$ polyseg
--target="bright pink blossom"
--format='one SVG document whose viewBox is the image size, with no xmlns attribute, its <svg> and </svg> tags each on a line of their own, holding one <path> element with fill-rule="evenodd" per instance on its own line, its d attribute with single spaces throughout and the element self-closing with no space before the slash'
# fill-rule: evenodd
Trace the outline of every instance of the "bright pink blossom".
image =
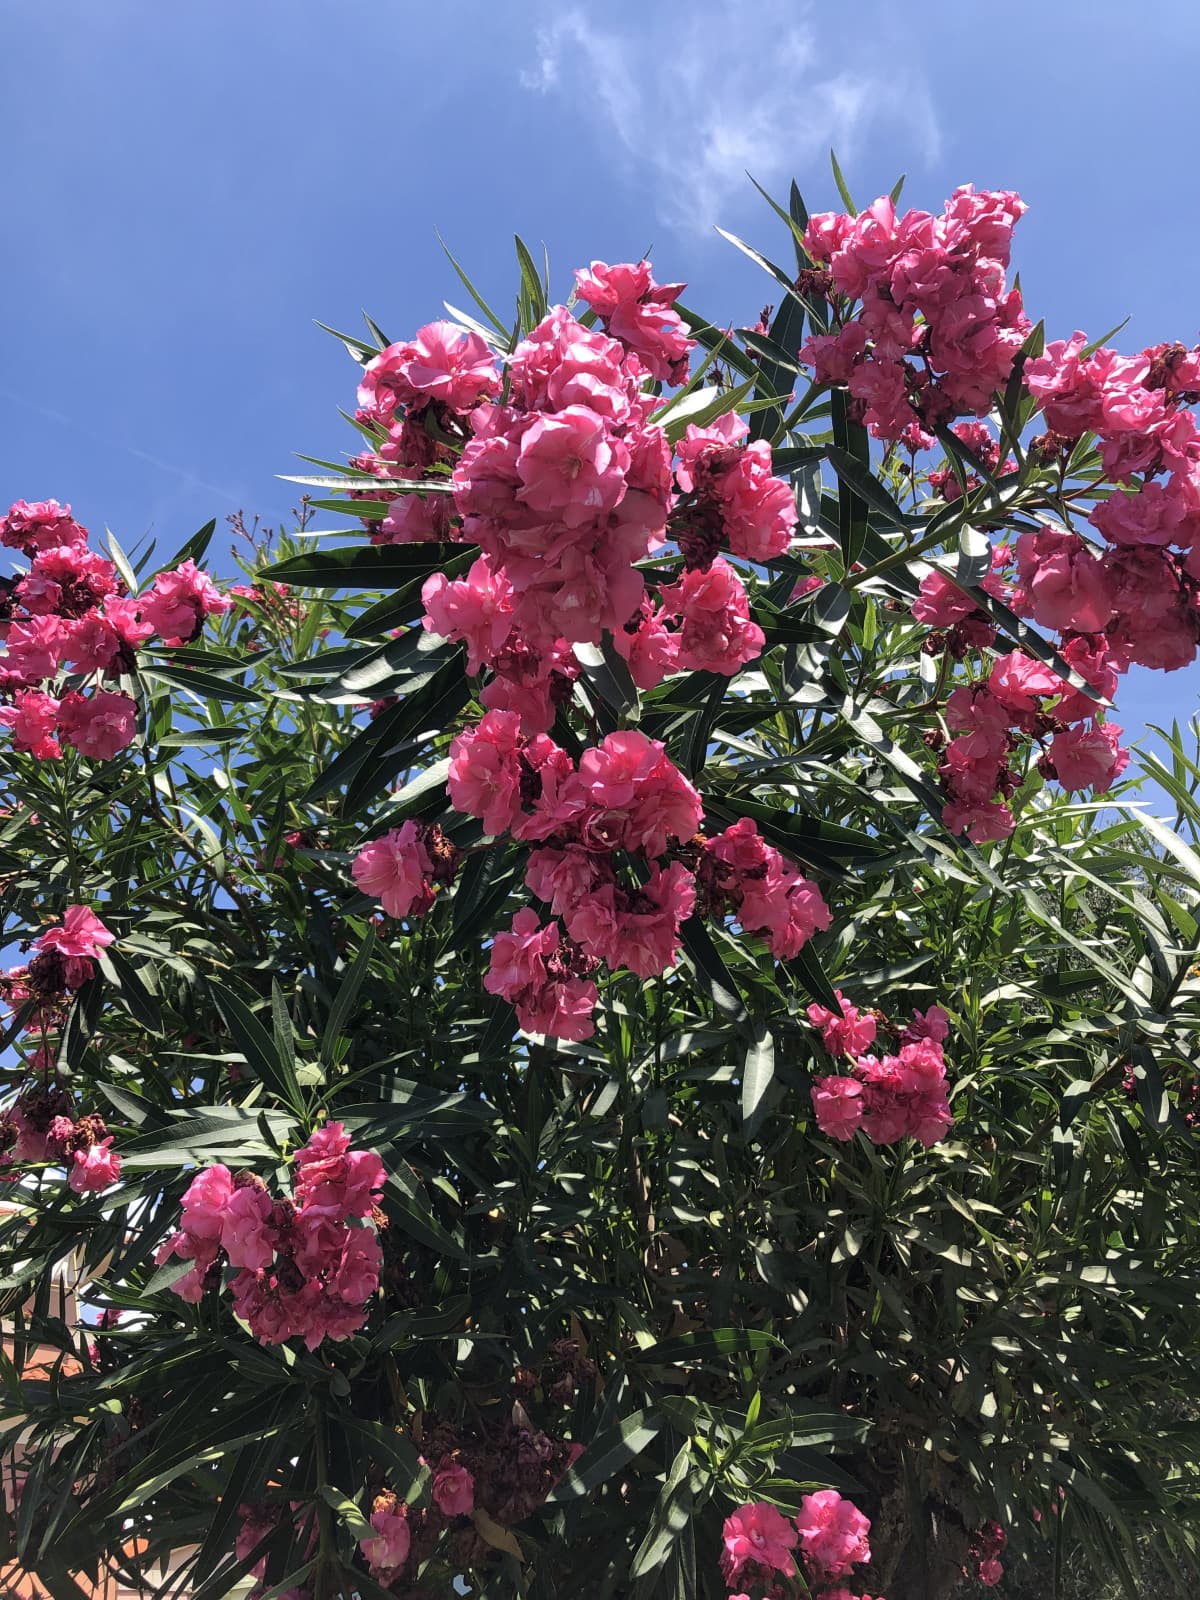
<svg viewBox="0 0 1200 1600">
<path fill-rule="evenodd" d="M 796 1521 L 802 1554 L 807 1565 L 824 1577 L 835 1578 L 848 1574 L 852 1566 L 870 1561 L 870 1549 L 867 1536 L 871 1525 L 869 1520 L 851 1503 L 834 1490 L 824 1490 L 803 1497 Z"/>
<path fill-rule="evenodd" d="M 73 905 L 66 908 L 62 924 L 49 928 L 34 941 L 34 948 L 40 951 L 55 950 L 65 957 L 94 957 L 114 942 L 116 937 L 87 906 Z"/>
<path fill-rule="evenodd" d="M 521 770 L 520 756 L 523 742 L 519 715 L 506 711 L 487 711 L 476 726 L 458 734 L 451 743 L 448 788 L 451 803 L 458 811 L 481 818 L 488 835 L 499 836 L 509 831 L 521 812 Z"/>
<path fill-rule="evenodd" d="M 139 598 L 142 618 L 150 624 L 168 646 L 179 646 L 189 643 L 199 635 L 206 617 L 229 609 L 233 602 L 218 591 L 210 576 L 196 567 L 190 558 L 175 569 L 157 574 L 150 590 Z"/>
<path fill-rule="evenodd" d="M 633 264 L 610 265 L 594 260 L 589 269 L 575 272 L 579 294 L 599 315 L 609 333 L 633 352 L 651 377 L 678 384 L 686 379 L 688 356 L 695 342 L 687 336 L 681 317 L 673 305 L 686 285 L 655 283 L 648 260 Z"/>
<path fill-rule="evenodd" d="M 373 1511 L 369 1520 L 373 1533 L 360 1541 L 360 1547 L 374 1576 L 387 1580 L 403 1566 L 408 1558 L 411 1546 L 411 1536 L 405 1507 L 397 1506 Z"/>
<path fill-rule="evenodd" d="M 58 715 L 59 729 L 64 739 L 83 754 L 94 760 L 109 760 L 129 746 L 137 735 L 137 705 L 128 695 L 102 690 L 95 690 L 86 696 L 71 690 L 61 701 Z"/>
<path fill-rule="evenodd" d="M 810 1022 L 820 1030 L 825 1048 L 832 1054 L 860 1055 L 866 1051 L 875 1039 L 877 1026 L 875 1018 L 869 1013 L 860 1012 L 838 989 L 834 991 L 841 1008 L 840 1014 L 815 1003 L 808 1005 L 807 1014 Z"/>
<path fill-rule="evenodd" d="M 1047 758 L 1059 783 L 1069 792 L 1089 790 L 1096 794 L 1104 794 L 1127 767 L 1130 758 L 1129 751 L 1120 745 L 1121 728 L 1111 723 L 1082 723 L 1056 733 L 1050 743 Z"/>
<path fill-rule="evenodd" d="M 423 832 L 417 823 L 407 819 L 399 829 L 393 829 L 361 848 L 355 856 L 351 870 L 352 879 L 361 891 L 381 900 L 386 916 L 398 919 L 411 915 L 423 915 L 433 903 L 434 893 L 431 881 L 433 863 L 423 841 Z"/>
<path fill-rule="evenodd" d="M 790 1577 L 795 1570 L 791 1554 L 797 1543 L 797 1531 L 775 1506 L 765 1501 L 740 1506 L 724 1522 L 722 1533 L 723 1546 L 721 1569 L 726 1581 L 732 1583 L 746 1566 L 750 1565 L 774 1569 Z"/>
<path fill-rule="evenodd" d="M 467 671 L 473 675 L 494 660 L 512 630 L 512 584 L 488 557 L 482 557 L 473 563 L 464 579 L 448 580 L 442 572 L 432 575 L 422 587 L 422 600 L 425 610 L 422 622 L 427 631 L 455 641 L 464 640 L 468 646 Z"/>
<path fill-rule="evenodd" d="M 663 614 L 681 618 L 677 647 L 677 663 L 682 670 L 710 671 L 730 676 L 761 653 L 766 639 L 760 627 L 750 617 L 747 593 L 736 571 L 724 559 L 716 558 L 707 570 L 686 569 L 676 584 L 662 588 Z"/>
<path fill-rule="evenodd" d="M 121 1168 L 121 1156 L 111 1149 L 113 1138 L 108 1136 L 84 1150 L 75 1151 L 68 1181 L 70 1188 L 77 1193 L 104 1190 L 119 1179 Z"/>
<path fill-rule="evenodd" d="M 37 760 L 49 760 L 61 758 L 61 747 L 55 735 L 60 701 L 40 690 L 30 689 L 17 692 L 11 706 L 0 706 L 0 723 L 9 727 L 12 731 L 14 744 L 17 750 L 33 754 Z"/>
</svg>

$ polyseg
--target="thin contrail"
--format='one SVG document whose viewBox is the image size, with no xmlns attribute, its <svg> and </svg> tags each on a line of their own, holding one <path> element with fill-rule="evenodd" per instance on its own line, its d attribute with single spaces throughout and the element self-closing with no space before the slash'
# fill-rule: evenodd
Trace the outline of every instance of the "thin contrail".
<svg viewBox="0 0 1200 1600">
<path fill-rule="evenodd" d="M 106 449 L 121 451 L 181 480 L 186 485 L 201 489 L 234 503 L 239 502 L 242 496 L 197 476 L 194 472 L 166 462 L 138 448 L 111 439 L 55 409 L 33 401 L 0 386 L 0 397 L 25 410 L 54 421 L 91 440 Z"/>
</svg>

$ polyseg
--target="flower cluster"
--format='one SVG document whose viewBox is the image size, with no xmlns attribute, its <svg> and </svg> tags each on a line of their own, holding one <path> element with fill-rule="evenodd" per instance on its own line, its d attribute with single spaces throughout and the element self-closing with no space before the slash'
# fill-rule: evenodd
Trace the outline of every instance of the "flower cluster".
<svg viewBox="0 0 1200 1600">
<path fill-rule="evenodd" d="M 356 885 L 365 893 L 379 899 L 386 915 L 395 919 L 426 914 L 434 903 L 437 885 L 447 885 L 453 882 L 458 858 L 458 851 L 436 824 L 431 826 L 409 820 L 359 849 L 352 864 L 351 874 Z"/>
<path fill-rule="evenodd" d="M 814 370 L 817 381 L 848 386 L 853 411 L 875 436 L 893 443 L 908 434 L 926 447 L 933 442 L 929 434 L 959 415 L 985 416 L 996 390 L 1004 387 L 1030 328 L 1018 290 L 1006 282 L 1013 227 L 1026 208 L 1017 195 L 1006 191 L 977 193 L 970 184 L 956 190 L 939 216 L 911 209 L 898 218 L 893 202 L 885 196 L 854 217 L 834 212 L 812 216 L 803 239 L 814 266 L 801 275 L 800 290 L 828 298 L 837 325 L 834 331 L 812 336 L 800 356 Z"/>
<path fill-rule="evenodd" d="M 372 1216 L 386 1174 L 374 1153 L 354 1150 L 341 1123 L 327 1123 L 297 1152 L 293 1199 L 271 1197 L 263 1181 L 250 1171 L 233 1175 L 220 1163 L 200 1171 L 183 1196 L 181 1226 L 158 1250 L 159 1265 L 174 1257 L 193 1262 L 192 1268 L 171 1287 L 183 1299 L 198 1303 L 208 1286 L 219 1283 L 224 1263 L 235 1269 L 231 1287 L 236 1312 L 263 1344 L 277 1344 L 297 1335 L 313 1350 L 325 1339 L 347 1339 L 363 1324 L 368 1301 L 378 1285 L 381 1251 Z"/>
<path fill-rule="evenodd" d="M 517 912 L 510 932 L 495 936 L 486 988 L 514 1003 L 522 1028 L 572 1040 L 590 1037 L 597 990 L 591 976 L 601 963 L 648 978 L 668 970 L 677 959 L 681 926 L 696 908 L 698 880 L 705 886 L 705 909 L 721 914 L 731 907 L 744 929 L 765 934 L 775 955 L 793 957 L 816 929 L 829 926 L 829 912 L 819 892 L 744 820 L 711 842 L 698 832 L 703 810 L 698 792 L 669 759 L 662 744 L 635 730 L 615 732 L 583 751 L 577 763 L 545 734 L 524 735 L 517 713 L 491 711 L 452 742 L 448 788 L 455 809 L 480 818 L 491 836 L 509 835 L 533 845 L 526 866 L 526 885 L 564 924 L 543 923 L 531 908 Z"/>
<path fill-rule="evenodd" d="M 0 1112 L 0 1169 L 15 1163 L 46 1163 L 66 1167 L 68 1186 L 77 1194 L 105 1190 L 120 1178 L 121 1161 L 102 1117 L 97 1114 L 74 1115 L 70 1097 L 64 1089 L 34 1085 L 25 1089 L 12 1107 Z"/>
<path fill-rule="evenodd" d="M 44 761 L 61 758 L 63 741 L 93 760 L 108 760 L 130 745 L 137 732 L 137 705 L 129 695 L 102 686 L 136 670 L 136 651 L 156 634 L 168 646 L 184 645 L 198 636 L 206 616 L 227 609 L 230 603 L 189 559 L 173 571 L 159 573 L 147 593 L 131 598 L 113 563 L 88 547 L 88 532 L 56 500 L 30 504 L 20 500 L 0 520 L 0 544 L 23 553 L 29 564 L 25 574 L 0 580 L 0 634 L 6 649 L 0 660 L 0 692 L 11 702 L 0 706 L 0 722 L 11 729 L 16 748 Z"/>
<path fill-rule="evenodd" d="M 67 1165 L 69 1186 L 78 1193 L 106 1188 L 119 1177 L 120 1159 L 101 1117 L 92 1114 L 75 1118 L 70 1097 L 63 1088 L 48 1086 L 59 1047 L 54 1035 L 64 1022 L 70 997 L 94 976 L 96 959 L 117 937 L 88 906 L 68 905 L 61 922 L 46 929 L 27 945 L 32 953 L 27 963 L 0 974 L 0 997 L 13 1013 L 24 1013 L 23 1029 L 39 1040 L 25 1064 L 41 1078 L 23 1090 L 12 1107 L 0 1113 L 0 1169 L 16 1163 L 48 1161 Z"/>
<path fill-rule="evenodd" d="M 799 1551 L 809 1592 L 828 1600 L 857 1600 L 832 1584 L 851 1573 L 853 1567 L 870 1561 L 869 1519 L 836 1491 L 827 1490 L 803 1496 L 800 1512 L 793 1522 L 767 1501 L 741 1505 L 724 1521 L 721 1573 L 730 1585 L 741 1582 L 772 1591 L 775 1572 L 791 1578 L 796 1570 L 792 1552 Z"/>
<path fill-rule="evenodd" d="M 848 1141 L 860 1127 L 874 1144 L 890 1144 L 911 1136 L 927 1147 L 939 1141 L 953 1123 L 948 1104 L 943 1045 L 949 1030 L 949 1019 L 942 1007 L 932 1006 L 924 1013 L 914 1012 L 913 1020 L 900 1031 L 890 1030 L 896 1051 L 882 1056 L 867 1053 L 886 1021 L 877 1013 L 863 1013 L 835 990 L 841 1014 L 816 1004 L 808 1006 L 808 1018 L 821 1034 L 824 1047 L 832 1056 L 849 1056 L 853 1063 L 851 1072 L 815 1077 L 811 1093 L 817 1123 L 821 1131 L 839 1140 Z"/>
<path fill-rule="evenodd" d="M 424 327 L 410 343 L 390 346 L 367 364 L 359 392 L 359 419 L 377 444 L 351 464 L 373 475 L 379 486 L 350 491 L 384 503 L 387 515 L 370 525 L 376 542 L 446 539 L 476 544 L 482 553 L 464 576 L 433 575 L 422 592 L 428 631 L 468 645 L 468 672 L 489 674 L 481 692 L 486 708 L 517 711 L 528 734 L 548 731 L 580 670 L 574 647 L 610 636 L 640 688 L 652 687 L 673 671 L 706 670 L 732 675 L 762 650 L 763 634 L 751 618 L 743 581 L 718 550 L 758 562 L 786 551 L 797 518 L 792 490 L 772 473 L 768 443 L 745 443 L 746 425 L 730 414 L 710 427 L 689 426 L 674 455 L 664 428 L 653 419 L 663 403 L 650 384 L 683 382 L 693 344 L 673 306 L 683 286 L 657 284 L 646 261 L 612 266 L 597 261 L 577 275 L 580 296 L 598 313 L 599 326 L 587 327 L 563 306 L 555 306 L 505 360 L 503 399 L 497 362 L 480 335 L 444 322 Z M 685 572 L 653 601 L 637 563 L 672 540 L 684 555 Z M 389 490 L 389 478 L 423 485 L 420 492 Z"/>
<path fill-rule="evenodd" d="M 369 1519 L 371 1532 L 359 1540 L 372 1577 L 384 1585 L 392 1585 L 405 1567 L 419 1568 L 444 1538 L 446 1556 L 461 1569 L 487 1562 L 494 1551 L 471 1520 L 477 1509 L 501 1528 L 517 1524 L 531 1516 L 580 1455 L 581 1446 L 552 1438 L 534 1427 L 509 1421 L 492 1425 L 480 1433 L 463 1433 L 448 1423 L 436 1423 L 425 1431 L 420 1462 L 429 1473 L 430 1503 L 414 1506 L 403 1503 L 391 1489 L 384 1488 L 373 1497 Z"/>
<path fill-rule="evenodd" d="M 1120 744 L 1121 727 L 1106 720 L 1098 703 L 1044 663 L 1017 649 L 993 661 L 986 674 L 956 686 L 945 705 L 945 722 L 953 736 L 942 750 L 938 772 L 947 801 L 943 815 L 947 826 L 979 843 L 1008 836 L 1015 825 L 1008 801 L 1022 781 L 1018 755 L 1032 740 L 1040 744 L 1039 771 L 1068 789 L 1104 793 L 1128 765 L 1129 754 Z M 1100 630 L 1114 614 L 1096 586 L 1101 565 L 1076 534 L 1047 528 L 1022 534 L 1015 547 L 1015 586 L 1002 576 L 1010 554 L 1004 545 L 993 550 L 993 569 L 981 585 L 987 593 L 1047 626 L 1060 628 L 1059 655 L 1106 700 L 1118 685 L 1118 662 Z M 983 650 L 995 640 L 995 628 L 969 595 L 936 570 L 925 577 L 912 613 L 917 620 L 949 632 L 928 637 L 924 649 L 948 648 L 959 658 L 969 649 Z M 928 742 L 941 743 L 935 732 Z"/>
<path fill-rule="evenodd" d="M 972 1577 L 985 1587 L 995 1587 L 1003 1577 L 1004 1567 L 999 1557 L 1007 1542 L 1005 1531 L 995 1521 L 983 1525 L 973 1534 L 968 1551 L 968 1564 L 963 1569 L 963 1577 L 968 1578 Z"/>
</svg>

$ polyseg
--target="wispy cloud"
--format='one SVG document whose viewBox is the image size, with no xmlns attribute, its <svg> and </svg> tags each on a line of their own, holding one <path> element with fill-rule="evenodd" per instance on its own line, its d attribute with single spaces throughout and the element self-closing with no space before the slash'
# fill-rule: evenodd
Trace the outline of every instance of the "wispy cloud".
<svg viewBox="0 0 1200 1600">
<path fill-rule="evenodd" d="M 651 171 L 659 188 L 661 220 L 674 227 L 707 229 L 729 203 L 748 189 L 747 171 L 766 187 L 803 172 L 834 146 L 844 161 L 854 161 L 869 135 L 890 126 L 903 130 L 906 149 L 929 161 L 937 154 L 939 131 L 931 100 L 921 80 L 898 65 L 906 56 L 889 38 L 888 6 L 863 5 L 857 38 L 828 40 L 813 9 L 799 0 L 763 0 L 751 9 L 741 0 L 696 0 L 685 9 L 647 8 L 635 27 L 599 26 L 579 8 L 564 9 L 536 33 L 536 63 L 521 73 L 521 83 L 528 91 L 561 95 L 589 108 L 616 140 L 618 153 L 630 168 Z"/>
</svg>

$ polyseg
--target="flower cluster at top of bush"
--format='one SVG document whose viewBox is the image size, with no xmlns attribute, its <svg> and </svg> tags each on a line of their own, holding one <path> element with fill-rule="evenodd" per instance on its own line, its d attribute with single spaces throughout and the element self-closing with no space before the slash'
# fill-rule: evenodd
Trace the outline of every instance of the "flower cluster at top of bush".
<svg viewBox="0 0 1200 1600">
<path fill-rule="evenodd" d="M 0 975 L 0 997 L 14 1014 L 27 1009 L 22 1026 L 40 1040 L 26 1063 L 39 1076 L 20 1090 L 13 1105 L 0 1112 L 0 1170 L 19 1164 L 48 1162 L 67 1166 L 69 1186 L 78 1193 L 105 1189 L 120 1176 L 120 1160 L 103 1120 L 97 1113 L 77 1116 L 69 1092 L 51 1081 L 58 1047 L 53 1035 L 62 1027 L 69 998 L 94 975 L 96 957 L 115 940 L 115 935 L 86 905 L 67 906 L 62 923 L 49 927 L 29 945 L 33 952 L 27 963 Z"/>
<path fill-rule="evenodd" d="M 293 1198 L 272 1198 L 264 1182 L 250 1171 L 234 1175 L 220 1162 L 199 1172 L 183 1196 L 180 1228 L 161 1247 L 156 1258 L 160 1266 L 173 1257 L 193 1262 L 192 1268 L 171 1286 L 182 1299 L 198 1303 L 207 1288 L 219 1284 L 224 1263 L 236 1269 L 231 1285 L 235 1310 L 262 1344 L 277 1344 L 297 1335 L 313 1350 L 326 1338 L 342 1341 L 363 1325 L 367 1303 L 378 1286 L 381 1252 L 373 1216 L 386 1173 L 375 1153 L 352 1149 L 342 1123 L 327 1123 L 296 1153 Z"/>
<path fill-rule="evenodd" d="M 1190 408 L 1200 399 L 1200 349 L 1161 343 L 1128 358 L 1076 334 L 1024 359 L 1020 378 L 1043 414 L 1048 430 L 1028 446 L 1035 467 L 1067 463 L 1085 436 L 1097 440 L 1102 478 L 1066 499 L 1093 501 L 1087 518 L 1105 543 L 1101 550 L 1064 522 L 1021 531 L 1011 552 L 997 552 L 997 568 L 1016 563 L 1011 582 L 996 572 L 981 587 L 1045 629 L 1059 633 L 1059 655 L 1106 701 L 1131 664 L 1172 671 L 1195 660 L 1200 632 L 1200 429 Z M 1010 378 L 1030 327 L 1017 292 L 1006 281 L 1013 227 L 1026 207 L 1012 192 L 978 193 L 969 186 L 956 191 L 939 217 L 913 209 L 900 216 L 886 197 L 856 216 L 830 213 L 811 218 L 803 239 L 815 266 L 800 274 L 799 290 L 826 300 L 834 327 L 809 339 L 800 354 L 820 382 L 847 388 L 852 415 L 888 444 L 902 443 L 915 453 L 932 447 L 934 431 L 965 414 L 981 419 Z M 1019 651 L 1005 657 L 983 678 L 955 689 L 946 712 L 952 738 L 940 762 L 947 825 L 979 842 L 1006 837 L 1014 825 L 1008 801 L 1023 779 L 1014 755 L 1034 739 L 1042 744 L 1039 770 L 1072 790 L 1105 791 L 1129 762 L 1117 726 L 1104 720 L 1101 706 L 1046 665 Z M 913 617 L 949 635 L 926 643 L 927 651 L 945 644 L 957 658 L 995 642 L 995 627 L 970 594 L 936 571 L 924 580 Z M 993 475 L 1015 466 L 983 423 L 975 420 L 951 431 Z M 957 475 L 948 469 L 929 474 L 929 486 L 949 502 L 962 496 Z M 969 473 L 965 488 L 979 488 L 980 478 Z"/>
<path fill-rule="evenodd" d="M 673 305 L 681 287 L 655 284 L 648 263 L 611 266 L 598 262 L 577 274 L 580 296 L 590 303 L 602 326 L 584 326 L 566 307 L 555 306 L 505 360 L 503 400 L 497 359 L 480 336 L 444 322 L 428 325 L 411 342 L 390 346 L 367 364 L 359 394 L 359 419 L 376 433 L 378 449 L 355 460 L 373 473 L 426 483 L 425 495 L 371 490 L 392 504 L 371 538 L 396 542 L 439 538 L 478 544 L 482 553 L 463 577 L 433 576 L 424 587 L 425 627 L 443 637 L 467 642 L 469 672 L 489 674 L 481 692 L 485 707 L 519 712 L 526 733 L 546 732 L 579 669 L 573 645 L 598 643 L 607 631 L 641 689 L 652 687 L 674 670 L 708 670 L 731 675 L 760 652 L 764 642 L 738 573 L 719 551 L 753 561 L 784 553 L 797 520 L 791 486 L 772 474 L 770 446 L 745 442 L 746 424 L 729 414 L 710 427 L 689 426 L 674 450 L 655 415 L 663 401 L 644 387 L 651 380 L 681 381 L 693 346 Z M 684 555 L 683 571 L 652 598 L 636 564 L 671 540 Z"/>
<path fill-rule="evenodd" d="M 830 912 L 819 890 L 743 819 L 712 838 L 700 831 L 703 809 L 698 791 L 668 758 L 662 744 L 635 730 L 614 733 L 582 753 L 577 764 L 545 734 L 525 736 L 516 713 L 492 711 L 452 741 L 448 784 L 452 805 L 481 819 L 488 834 L 532 844 L 525 867 L 526 886 L 561 921 L 542 922 L 532 907 L 517 912 L 510 931 L 495 935 L 485 987 L 514 1003 L 521 1028 L 576 1041 L 591 1036 L 598 993 L 592 977 L 601 963 L 648 978 L 669 970 L 678 957 L 681 925 L 698 909 L 715 916 L 731 914 L 744 931 L 763 935 L 776 957 L 795 956 L 816 930 L 830 926 Z M 408 823 L 361 848 L 352 870 L 358 886 L 380 897 L 390 916 L 420 915 L 432 903 L 434 869 L 422 824 Z"/>
<path fill-rule="evenodd" d="M 25 555 L 29 570 L 18 576 L 0 579 L 0 637 L 6 648 L 0 659 L 0 694 L 10 702 L 0 706 L 0 722 L 11 729 L 16 748 L 43 760 L 59 759 L 63 740 L 93 760 L 108 760 L 130 745 L 137 732 L 137 705 L 129 695 L 103 686 L 136 672 L 136 651 L 156 635 L 168 646 L 180 646 L 197 637 L 207 616 L 227 609 L 230 603 L 189 559 L 172 571 L 158 573 L 147 593 L 131 597 L 114 564 L 88 546 L 88 530 L 72 518 L 69 509 L 52 500 L 34 504 L 18 501 L 0 521 L 0 544 Z"/>
<path fill-rule="evenodd" d="M 914 1012 L 912 1021 L 900 1029 L 890 1027 L 880 1013 L 862 1012 L 836 990 L 840 1014 L 815 1003 L 808 1007 L 808 1018 L 819 1031 L 826 1051 L 833 1057 L 849 1056 L 853 1064 L 850 1073 L 822 1075 L 814 1079 L 811 1095 L 818 1126 L 826 1134 L 846 1142 L 860 1128 L 874 1144 L 892 1144 L 905 1137 L 914 1137 L 927 1147 L 939 1142 L 953 1122 L 948 1103 L 943 1044 L 950 1030 L 947 1013 L 936 1004 L 923 1013 Z M 894 1039 L 895 1053 L 880 1055 L 868 1053 L 882 1028 Z"/>
<path fill-rule="evenodd" d="M 800 287 L 814 297 L 826 297 L 839 327 L 808 339 L 800 358 L 814 369 L 817 381 L 847 386 L 857 415 L 875 436 L 892 443 L 906 437 L 927 449 L 932 431 L 961 415 L 984 416 L 991 409 L 995 392 L 1005 386 L 1030 328 L 1018 289 L 1008 287 L 1006 277 L 1013 227 L 1026 208 L 1018 195 L 1005 191 L 976 193 L 970 184 L 957 189 L 939 216 L 913 209 L 898 217 L 893 201 L 885 196 L 856 216 L 830 212 L 811 217 L 803 241 L 815 266 L 801 276 Z"/>
<path fill-rule="evenodd" d="M 765 1596 L 777 1594 L 776 1573 L 789 1578 L 797 1573 L 793 1553 L 799 1551 L 808 1592 L 822 1600 L 871 1600 L 868 1596 L 854 1597 L 837 1581 L 851 1574 L 853 1567 L 871 1560 L 868 1538 L 871 1522 L 849 1501 L 832 1489 L 803 1496 L 799 1513 L 794 1520 L 787 1518 L 769 1501 L 741 1505 L 724 1521 L 721 1572 L 727 1583 L 752 1586 Z M 744 1594 L 731 1596 L 731 1600 L 750 1600 Z"/>
</svg>

